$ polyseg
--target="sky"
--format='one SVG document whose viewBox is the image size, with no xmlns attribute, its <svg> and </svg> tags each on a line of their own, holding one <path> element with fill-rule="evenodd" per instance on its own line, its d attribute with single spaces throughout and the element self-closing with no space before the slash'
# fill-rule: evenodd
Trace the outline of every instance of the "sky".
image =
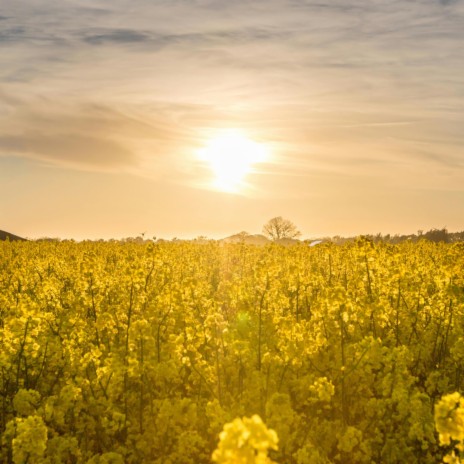
<svg viewBox="0 0 464 464">
<path fill-rule="evenodd" d="M 270 217 L 283 216 L 296 224 L 304 238 L 371 233 L 409 233 L 447 226 L 449 231 L 464 231 L 464 0 L 43 0 L 2 0 L 0 4 L 0 229 L 29 238 L 54 237 L 81 239 L 116 238 L 133 236 L 193 238 L 201 234 L 216 239 L 242 231 L 259 234 Z M 266 157 L 250 164 L 235 189 L 220 188 L 213 164 L 202 155 L 216 140 L 233 157 L 220 135 L 234 129 L 243 140 L 266 151 Z"/>
</svg>

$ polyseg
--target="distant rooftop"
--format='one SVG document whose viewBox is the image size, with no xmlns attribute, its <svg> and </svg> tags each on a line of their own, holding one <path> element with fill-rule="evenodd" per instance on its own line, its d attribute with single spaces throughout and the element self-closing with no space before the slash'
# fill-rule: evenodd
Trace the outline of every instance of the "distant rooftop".
<svg viewBox="0 0 464 464">
<path fill-rule="evenodd" d="M 22 241 L 27 240 L 23 238 L 5 231 L 0 230 L 0 240 L 6 241 L 4 240 L 15 241 Z"/>
</svg>

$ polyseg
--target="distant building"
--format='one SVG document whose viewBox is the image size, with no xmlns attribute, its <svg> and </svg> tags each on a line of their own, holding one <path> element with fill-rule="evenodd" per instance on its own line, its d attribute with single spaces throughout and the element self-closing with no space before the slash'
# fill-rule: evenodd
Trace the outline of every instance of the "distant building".
<svg viewBox="0 0 464 464">
<path fill-rule="evenodd" d="M 7 240 L 12 241 L 23 241 L 27 240 L 23 238 L 7 232 L 0 230 L 0 240 L 5 241 Z"/>
</svg>

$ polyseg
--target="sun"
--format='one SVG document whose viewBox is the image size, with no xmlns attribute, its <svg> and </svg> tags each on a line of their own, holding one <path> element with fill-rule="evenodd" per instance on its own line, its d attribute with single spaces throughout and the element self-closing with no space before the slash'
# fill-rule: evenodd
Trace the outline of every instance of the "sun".
<svg viewBox="0 0 464 464">
<path fill-rule="evenodd" d="M 252 140 L 245 135 L 240 130 L 234 129 L 228 129 L 217 134 L 212 138 L 208 142 L 203 149 L 198 153 L 201 160 L 207 163 L 214 175 L 214 180 L 213 184 L 216 189 L 226 192 L 233 193 L 237 193 L 243 190 L 245 177 L 252 172 L 255 164 L 266 161 L 268 157 L 268 151 L 265 145 Z"/>
</svg>

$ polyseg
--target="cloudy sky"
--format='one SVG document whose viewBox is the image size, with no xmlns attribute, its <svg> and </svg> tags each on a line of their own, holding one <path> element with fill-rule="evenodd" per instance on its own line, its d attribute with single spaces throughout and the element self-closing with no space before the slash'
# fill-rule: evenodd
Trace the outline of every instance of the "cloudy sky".
<svg viewBox="0 0 464 464">
<path fill-rule="evenodd" d="M 306 237 L 368 233 L 413 233 L 420 229 L 446 226 L 451 232 L 464 229 L 464 0 L 26 0 L 2 0 L 0 7 L 0 228 L 27 237 L 55 236 L 80 239 L 135 236 L 143 232 L 165 238 L 205 235 L 216 238 L 244 230 L 257 234 L 268 219 L 280 215 L 291 219 Z M 213 167 L 200 154 L 230 128 L 239 131 L 247 142 L 266 149 L 267 157 L 249 167 L 236 191 L 219 188 Z"/>
</svg>

